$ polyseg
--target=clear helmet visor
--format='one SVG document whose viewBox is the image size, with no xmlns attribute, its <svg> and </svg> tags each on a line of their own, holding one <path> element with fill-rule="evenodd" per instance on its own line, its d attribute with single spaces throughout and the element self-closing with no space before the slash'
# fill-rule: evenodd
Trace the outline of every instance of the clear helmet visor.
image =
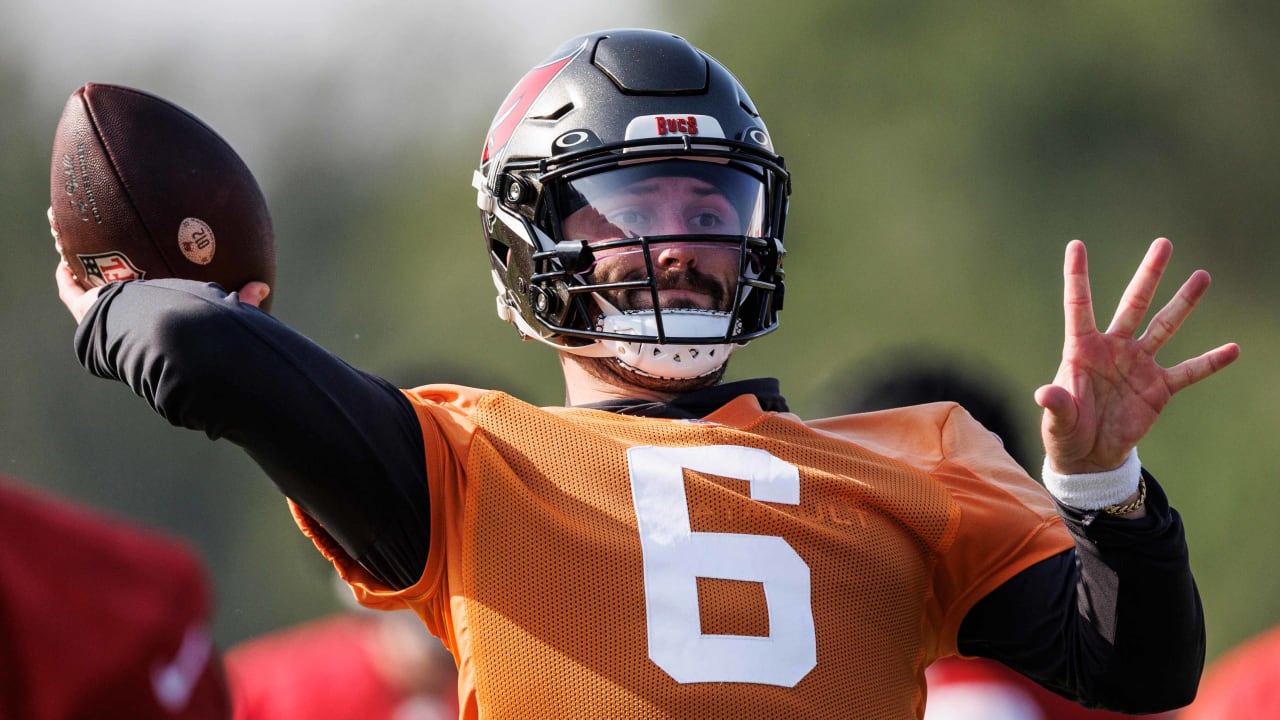
<svg viewBox="0 0 1280 720">
<path fill-rule="evenodd" d="M 767 237 L 771 229 L 766 226 L 766 185 L 759 171 L 739 165 L 709 160 L 670 159 L 615 166 L 603 171 L 565 180 L 556 195 L 561 239 L 585 241 L 594 248 L 606 241 L 642 237 L 713 235 Z"/>
<path fill-rule="evenodd" d="M 781 295 L 781 223 L 785 214 L 786 176 L 776 167 L 747 158 L 694 156 L 630 159 L 622 155 L 552 173 L 544 181 L 537 225 L 552 243 L 531 259 L 540 264 L 530 276 L 535 320 L 583 344 L 561 343 L 560 348 L 581 355 L 614 357 L 635 372 L 666 378 L 691 378 L 715 372 L 735 348 L 776 327 L 774 298 Z"/>
<path fill-rule="evenodd" d="M 625 312 L 655 309 L 692 309 L 731 312 L 741 290 L 741 281 L 759 277 L 760 263 L 743 239 L 766 237 L 766 185 L 758 171 L 710 160 L 670 159 L 623 165 L 565 180 L 560 193 L 560 238 L 585 243 L 591 250 L 592 264 L 578 276 L 589 285 L 597 287 L 610 303 Z"/>
<path fill-rule="evenodd" d="M 767 237 L 768 187 L 760 170 L 718 160 L 664 159 L 613 166 L 562 180 L 557 192 L 560 241 L 585 244 L 590 250 L 591 264 L 578 272 L 578 291 L 588 293 L 595 310 L 589 314 L 593 329 L 610 337 L 599 346 L 635 372 L 659 377 L 688 378 L 715 372 L 738 344 L 731 339 L 741 326 L 737 311 L 761 272 L 760 249 L 772 247 L 759 239 Z"/>
</svg>

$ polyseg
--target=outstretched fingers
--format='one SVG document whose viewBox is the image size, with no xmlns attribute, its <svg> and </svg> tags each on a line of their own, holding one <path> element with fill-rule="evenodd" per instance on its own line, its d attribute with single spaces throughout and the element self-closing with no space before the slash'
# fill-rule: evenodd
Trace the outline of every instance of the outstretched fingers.
<svg viewBox="0 0 1280 720">
<path fill-rule="evenodd" d="M 1240 356 L 1240 347 L 1235 343 L 1228 343 L 1169 368 L 1165 372 L 1167 386 L 1171 395 L 1216 373 L 1234 362 Z"/>
<path fill-rule="evenodd" d="M 1087 256 L 1084 244 L 1079 240 L 1072 240 L 1066 247 L 1064 262 L 1064 303 L 1065 329 L 1067 338 L 1077 337 L 1096 332 L 1088 269 Z"/>
<path fill-rule="evenodd" d="M 1158 286 L 1167 267 L 1172 253 L 1172 244 L 1167 238 L 1157 238 L 1151 245 L 1125 291 L 1107 331 L 1110 334 L 1133 337 L 1150 308 Z"/>
<path fill-rule="evenodd" d="M 1147 328 L 1138 340 L 1144 351 L 1154 356 L 1178 331 L 1194 309 L 1207 290 L 1211 282 L 1209 274 L 1203 270 L 1197 270 L 1184 283 L 1170 300 L 1152 319 Z"/>
</svg>

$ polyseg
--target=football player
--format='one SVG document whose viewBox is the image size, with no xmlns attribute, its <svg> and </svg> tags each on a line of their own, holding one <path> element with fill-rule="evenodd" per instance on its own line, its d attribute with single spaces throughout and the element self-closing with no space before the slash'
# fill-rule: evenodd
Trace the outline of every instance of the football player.
<svg viewBox="0 0 1280 720">
<path fill-rule="evenodd" d="M 231 720 L 232 708 L 222 657 L 210 634 L 213 599 L 208 575 L 200 557 L 178 539 L 56 496 L 0 473 L 0 718 L 7 720 L 74 720 L 86 718 L 131 718 L 139 720 Z"/>
<path fill-rule="evenodd" d="M 1174 393 L 1232 363 L 1240 350 L 1231 343 L 1165 369 L 1153 359 L 1208 288 L 1208 274 L 1196 271 L 1142 333 L 1137 332 L 1172 252 L 1167 239 L 1153 242 L 1107 331 L 1095 329 L 1083 244 L 1068 244 L 1065 265 L 1066 345 L 1056 379 L 1040 389 L 1049 495 L 959 405 L 947 404 L 807 421 L 791 413 L 773 378 L 720 383 L 730 354 L 776 328 L 784 300 L 784 229 L 791 180 L 754 103 L 729 70 L 682 38 L 654 30 L 616 30 L 572 38 L 526 75 L 504 101 L 488 133 L 475 183 L 500 317 L 558 352 L 565 378 L 566 406 L 539 408 L 501 392 L 445 384 L 403 390 L 343 362 L 253 306 L 266 289 L 255 282 L 236 292 L 180 280 L 120 282 L 84 293 L 59 269 L 60 296 L 78 321 L 76 352 L 91 373 L 125 382 L 171 422 L 243 446 L 290 499 L 295 520 L 368 607 L 412 608 L 455 654 L 464 717 L 921 717 L 925 669 L 934 659 L 959 653 L 993 658 L 1085 703 L 1145 713 L 1186 704 L 1194 694 L 1204 652 L 1203 618 L 1179 519 L 1134 449 Z"/>
</svg>

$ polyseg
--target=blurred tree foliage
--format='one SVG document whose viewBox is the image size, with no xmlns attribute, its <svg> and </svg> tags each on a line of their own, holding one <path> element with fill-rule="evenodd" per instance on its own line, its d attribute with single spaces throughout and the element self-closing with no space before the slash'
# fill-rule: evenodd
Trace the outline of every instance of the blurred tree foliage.
<svg viewBox="0 0 1280 720">
<path fill-rule="evenodd" d="M 1089 245 L 1099 323 L 1103 325 L 1151 238 L 1171 236 L 1177 251 L 1161 299 L 1196 267 L 1208 267 L 1217 281 L 1201 308 L 1161 357 L 1167 364 L 1233 339 L 1245 355 L 1236 367 L 1177 397 L 1141 452 L 1185 518 L 1209 621 L 1211 654 L 1280 619 L 1280 579 L 1268 561 L 1277 541 L 1276 459 L 1266 450 L 1280 421 L 1280 387 L 1265 369 L 1279 348 L 1275 190 L 1280 184 L 1279 6 L 1257 2 L 948 3 L 895 0 L 779 2 L 706 0 L 698 4 L 669 2 L 668 26 L 724 61 L 748 86 L 795 178 L 786 260 L 790 287 L 781 331 L 735 356 L 731 375 L 778 375 L 801 415 L 824 406 L 862 362 L 892 348 L 924 346 L 991 367 L 1016 390 L 1029 433 L 1039 420 L 1030 393 L 1052 378 L 1061 344 L 1061 252 L 1068 239 L 1081 238 Z M 273 312 L 348 361 L 405 385 L 455 380 L 504 388 L 543 405 L 563 400 L 555 356 L 494 320 L 492 291 L 469 180 L 489 118 L 520 72 L 506 69 L 466 78 L 465 96 L 483 101 L 453 108 L 454 124 L 425 127 L 420 140 L 360 157 L 316 135 L 304 117 L 286 131 L 263 128 L 273 141 L 264 155 L 246 158 L 252 168 L 271 168 L 263 187 L 273 207 L 281 266 Z M 0 94 L 26 110 L 0 122 L 0 221 L 8 250 L 0 288 L 4 398 L 0 411 L 0 469 L 186 535 L 206 554 L 220 590 L 219 639 L 226 643 L 328 608 L 333 602 L 324 568 L 291 524 L 271 483 L 233 447 L 168 429 L 122 389 L 85 376 L 70 353 L 71 323 L 53 295 L 53 255 L 46 225 L 48 147 L 60 107 L 33 106 L 21 72 L 0 65 Z"/>
</svg>

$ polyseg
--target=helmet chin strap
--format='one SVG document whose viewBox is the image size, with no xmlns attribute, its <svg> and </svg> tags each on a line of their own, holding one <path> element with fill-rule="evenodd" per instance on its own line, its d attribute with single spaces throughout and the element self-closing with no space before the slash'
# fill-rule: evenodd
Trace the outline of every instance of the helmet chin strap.
<svg viewBox="0 0 1280 720">
<path fill-rule="evenodd" d="M 600 339 L 590 346 L 562 349 L 585 356 L 614 358 L 626 369 L 649 377 L 680 380 L 697 378 L 716 372 L 727 362 L 729 355 L 741 345 L 736 343 L 693 344 L 689 343 L 649 343 L 610 339 Z M 674 337 L 725 337 L 728 333 L 730 316 L 728 312 L 690 308 L 673 308 L 660 311 L 666 335 Z M 657 312 L 649 310 L 623 312 L 595 293 L 595 299 L 603 310 L 596 327 L 602 332 L 653 337 L 657 335 Z"/>
</svg>

